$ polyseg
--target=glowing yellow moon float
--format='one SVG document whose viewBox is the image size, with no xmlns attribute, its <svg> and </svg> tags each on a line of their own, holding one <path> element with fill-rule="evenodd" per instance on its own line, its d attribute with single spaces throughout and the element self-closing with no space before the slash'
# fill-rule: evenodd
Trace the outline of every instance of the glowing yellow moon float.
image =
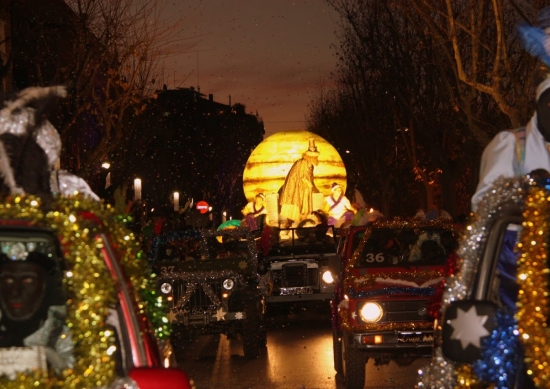
<svg viewBox="0 0 550 389">
<path fill-rule="evenodd" d="M 331 186 L 333 182 L 339 183 L 345 191 L 346 185 L 346 172 L 344 164 L 337 150 L 328 142 L 320 136 L 307 131 L 287 131 L 274 134 L 263 140 L 253 151 L 247 161 L 243 175 L 244 192 L 248 201 L 252 201 L 257 193 L 265 194 L 278 192 L 294 162 L 301 158 L 303 153 L 308 150 L 309 138 L 313 138 L 319 154 L 319 163 L 314 169 L 314 181 L 317 188 L 326 196 L 331 193 Z"/>
</svg>

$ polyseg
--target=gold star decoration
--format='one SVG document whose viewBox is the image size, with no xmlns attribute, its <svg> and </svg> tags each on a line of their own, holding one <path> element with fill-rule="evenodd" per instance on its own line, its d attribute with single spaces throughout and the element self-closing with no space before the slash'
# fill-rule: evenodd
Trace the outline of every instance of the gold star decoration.
<svg viewBox="0 0 550 389">
<path fill-rule="evenodd" d="M 216 314 L 211 317 L 214 317 L 218 320 L 216 321 L 225 320 L 226 311 L 225 313 L 223 310 L 223 308 L 219 308 L 216 313 Z"/>
<path fill-rule="evenodd" d="M 172 323 L 175 321 L 177 321 L 177 314 L 173 311 L 175 310 L 170 310 L 168 317 L 171 324 Z"/>
</svg>

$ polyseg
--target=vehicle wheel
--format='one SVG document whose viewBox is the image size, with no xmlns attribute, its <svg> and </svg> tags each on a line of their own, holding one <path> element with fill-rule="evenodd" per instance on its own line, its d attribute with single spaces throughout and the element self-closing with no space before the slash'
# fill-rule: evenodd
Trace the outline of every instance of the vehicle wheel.
<svg viewBox="0 0 550 389">
<path fill-rule="evenodd" d="M 365 353 L 359 350 L 350 347 L 350 343 L 349 336 L 343 331 L 341 344 L 342 352 L 342 367 L 344 379 L 344 387 L 347 389 L 360 389 L 364 388 L 365 382 L 365 375 L 367 358 Z"/>
<path fill-rule="evenodd" d="M 340 331 L 333 329 L 333 347 L 334 363 L 334 367 L 335 371 L 339 374 L 343 374 L 342 352 L 342 339 L 340 335 Z"/>
<path fill-rule="evenodd" d="M 185 345 L 184 344 L 189 341 L 189 335 L 187 330 L 183 326 L 175 325 L 172 328 L 172 333 L 170 337 L 170 341 L 174 355 L 175 359 L 179 364 L 183 359 Z"/>
<path fill-rule="evenodd" d="M 267 346 L 267 336 L 266 332 L 265 323 L 264 323 L 260 326 L 259 339 L 259 344 L 260 348 L 266 348 Z"/>
<path fill-rule="evenodd" d="M 259 357 L 261 339 L 261 317 L 260 310 L 256 302 L 247 302 L 245 305 L 245 318 L 243 322 L 242 330 L 243 352 L 246 359 L 255 359 Z"/>
</svg>

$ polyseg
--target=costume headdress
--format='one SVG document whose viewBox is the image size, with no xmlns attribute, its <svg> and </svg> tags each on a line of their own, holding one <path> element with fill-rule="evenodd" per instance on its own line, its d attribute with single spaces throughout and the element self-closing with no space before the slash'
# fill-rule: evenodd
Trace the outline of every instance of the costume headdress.
<svg viewBox="0 0 550 389">
<path fill-rule="evenodd" d="M 51 123 L 44 118 L 44 112 L 56 97 L 66 97 L 66 89 L 62 86 L 53 86 L 51 87 L 33 87 L 22 90 L 11 99 L 6 99 L 0 112 L 0 174 L 2 178 L 1 184 L 5 186 L 10 194 L 26 193 L 39 194 L 49 193 L 49 168 L 53 167 L 59 157 L 61 149 L 61 141 L 58 133 Z M 43 170 L 39 174 L 38 170 Z"/>
<path fill-rule="evenodd" d="M 539 11 L 538 18 L 538 26 L 534 26 L 525 22 L 518 25 L 518 31 L 526 51 L 535 57 L 539 58 L 544 64 L 546 75 L 545 79 L 538 85 L 536 92 L 536 101 L 540 97 L 542 93 L 550 87 L 550 6 Z"/>
<path fill-rule="evenodd" d="M 319 153 L 315 144 L 315 139 L 312 137 L 311 137 L 307 140 L 309 140 L 309 145 L 308 149 L 305 153 L 306 155 L 314 157 L 319 155 L 321 153 Z"/>
<path fill-rule="evenodd" d="M 340 188 L 342 187 L 338 184 L 334 182 L 333 184 L 332 182 L 331 192 L 334 193 L 334 191 L 338 188 L 342 189 Z"/>
</svg>

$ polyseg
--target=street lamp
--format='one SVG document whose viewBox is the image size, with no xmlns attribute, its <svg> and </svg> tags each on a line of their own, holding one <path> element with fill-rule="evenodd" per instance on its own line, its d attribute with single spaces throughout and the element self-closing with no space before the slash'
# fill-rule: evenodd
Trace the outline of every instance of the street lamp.
<svg viewBox="0 0 550 389">
<path fill-rule="evenodd" d="M 179 211 L 179 192 L 175 191 L 173 194 L 173 199 L 174 211 L 177 212 Z"/>
<path fill-rule="evenodd" d="M 103 162 L 101 166 L 102 168 L 106 173 L 106 175 L 104 176 L 105 172 L 101 175 L 105 177 L 105 179 L 104 184 L 105 184 L 103 189 L 106 189 L 110 187 L 111 183 L 111 172 L 109 171 L 110 167 L 110 163 L 105 161 L 106 162 Z"/>
<path fill-rule="evenodd" d="M 134 180 L 134 199 L 135 201 L 139 201 L 141 200 L 141 196 L 142 184 L 141 179 L 137 178 L 135 179 Z"/>
</svg>

